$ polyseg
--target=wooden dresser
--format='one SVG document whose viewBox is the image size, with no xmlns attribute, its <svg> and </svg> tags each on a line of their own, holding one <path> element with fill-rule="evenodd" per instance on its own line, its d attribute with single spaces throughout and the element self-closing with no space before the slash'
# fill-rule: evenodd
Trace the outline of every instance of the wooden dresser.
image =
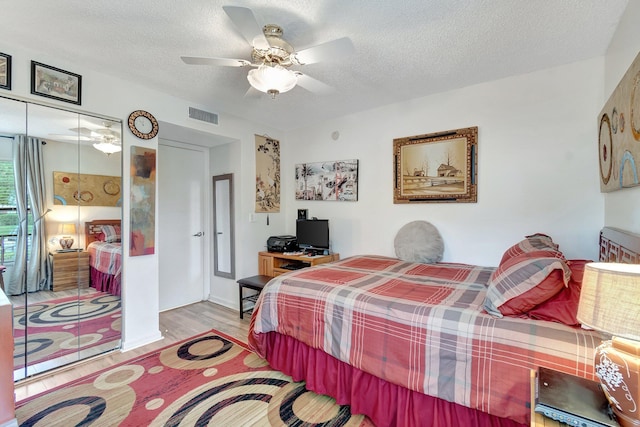
<svg viewBox="0 0 640 427">
<path fill-rule="evenodd" d="M 68 289 L 87 288 L 89 285 L 89 252 L 84 251 L 80 252 L 54 252 L 50 253 L 52 264 L 52 289 L 54 292 Z"/>
</svg>

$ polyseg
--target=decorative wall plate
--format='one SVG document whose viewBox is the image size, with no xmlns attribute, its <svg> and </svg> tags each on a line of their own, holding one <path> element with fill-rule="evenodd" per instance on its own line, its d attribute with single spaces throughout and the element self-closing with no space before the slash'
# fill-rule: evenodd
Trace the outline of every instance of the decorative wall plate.
<svg viewBox="0 0 640 427">
<path fill-rule="evenodd" d="M 130 114 L 128 121 L 128 125 L 132 133 L 138 138 L 148 140 L 153 138 L 157 135 L 159 128 L 158 122 L 152 114 L 143 110 L 136 110 Z"/>
</svg>

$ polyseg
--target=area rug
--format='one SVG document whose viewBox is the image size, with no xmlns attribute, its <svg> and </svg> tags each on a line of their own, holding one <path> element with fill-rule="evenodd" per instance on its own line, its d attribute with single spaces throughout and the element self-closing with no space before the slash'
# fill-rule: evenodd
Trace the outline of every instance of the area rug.
<svg viewBox="0 0 640 427">
<path fill-rule="evenodd" d="M 374 427 L 370 420 L 362 415 L 351 415 L 349 406 L 339 406 L 332 398 L 307 391 L 303 383 L 292 382 L 291 378 L 270 368 L 267 362 L 248 350 L 243 343 L 216 331 L 207 333 L 134 359 L 17 403 L 16 416 L 21 426 L 176 426 L 321 426 Z"/>
<path fill-rule="evenodd" d="M 67 297 L 14 308 L 14 369 L 24 368 L 26 359 L 29 366 L 44 361 L 76 353 L 81 350 L 100 345 L 106 345 L 113 342 L 115 347 L 121 335 L 121 308 L 120 297 L 101 292 L 79 296 Z"/>
</svg>

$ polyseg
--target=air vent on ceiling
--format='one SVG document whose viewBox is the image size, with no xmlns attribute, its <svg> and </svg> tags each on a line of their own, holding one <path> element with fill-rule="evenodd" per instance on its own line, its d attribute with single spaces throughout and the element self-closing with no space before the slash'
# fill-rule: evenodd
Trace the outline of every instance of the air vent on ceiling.
<svg viewBox="0 0 640 427">
<path fill-rule="evenodd" d="M 191 107 L 189 107 L 189 117 L 198 120 L 203 121 L 217 125 L 218 125 L 218 114 L 205 111 Z"/>
</svg>

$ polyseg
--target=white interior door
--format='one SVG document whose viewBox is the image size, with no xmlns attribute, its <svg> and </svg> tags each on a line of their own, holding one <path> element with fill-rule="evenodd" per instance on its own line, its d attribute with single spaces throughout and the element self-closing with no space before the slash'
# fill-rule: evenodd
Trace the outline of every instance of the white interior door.
<svg viewBox="0 0 640 427">
<path fill-rule="evenodd" d="M 161 141 L 159 147 L 158 175 L 159 205 L 159 234 L 161 249 L 159 253 L 159 307 L 161 311 L 205 300 L 204 262 L 204 217 L 205 207 L 203 201 L 205 197 L 205 157 L 201 151 L 180 147 L 166 145 Z"/>
</svg>

